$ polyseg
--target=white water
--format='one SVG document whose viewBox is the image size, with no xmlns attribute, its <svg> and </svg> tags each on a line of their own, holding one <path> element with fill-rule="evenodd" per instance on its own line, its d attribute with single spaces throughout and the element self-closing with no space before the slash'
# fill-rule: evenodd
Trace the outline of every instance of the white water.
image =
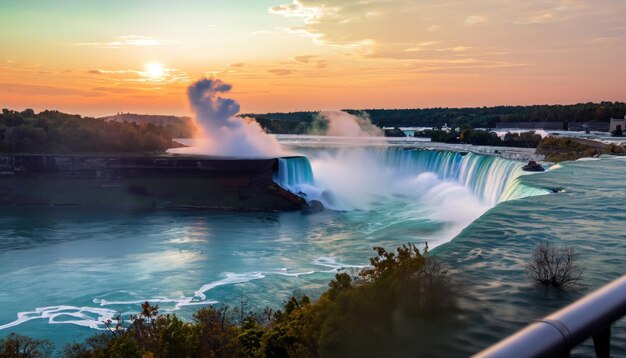
<svg viewBox="0 0 626 358">
<path fill-rule="evenodd" d="M 113 289 L 93 289 L 91 277 L 82 283 L 80 275 L 74 281 L 81 292 L 71 292 L 72 287 L 63 289 L 65 299 L 59 302 L 57 298 L 43 300 L 42 304 L 22 307 L 12 319 L 3 320 L 0 330 L 12 329 L 27 322 L 30 328 L 36 321 L 97 329 L 104 329 L 103 322 L 119 313 L 126 318 L 144 301 L 160 304 L 163 313 L 178 311 L 190 306 L 220 303 L 242 284 L 256 285 L 270 291 L 272 283 L 281 292 L 321 279 L 323 288 L 336 270 L 365 267 L 372 245 L 396 245 L 407 240 L 428 241 L 431 248 L 450 240 L 474 220 L 499 202 L 525 196 L 543 194 L 545 190 L 521 186 L 517 180 L 522 174 L 521 163 L 483 155 L 389 147 L 362 147 L 354 148 L 305 150 L 308 158 L 282 158 L 275 181 L 297 193 L 304 192 L 308 199 L 321 199 L 327 207 L 345 211 L 337 214 L 306 217 L 288 214 L 279 217 L 286 222 L 275 225 L 235 214 L 218 218 L 204 215 L 199 221 L 207 220 L 207 229 L 186 223 L 182 232 L 170 236 L 161 230 L 149 237 L 145 232 L 133 232 L 136 223 L 98 236 L 106 249 L 115 252 L 137 245 L 137 254 L 93 260 L 93 247 L 86 245 L 80 251 L 88 255 L 82 260 L 54 260 L 44 271 L 27 277 L 38 278 L 54 271 L 55 265 L 71 265 L 78 262 L 87 267 L 103 265 L 95 271 L 111 285 L 122 283 L 121 289 L 137 291 L 129 294 Z M 65 249 L 34 254 L 40 267 L 45 255 L 76 252 L 76 242 Z M 167 230 L 177 224 L 171 220 L 176 214 L 165 213 L 156 223 Z M 75 236 L 84 236 L 84 224 L 79 224 Z M 211 230 L 223 232 L 221 240 L 216 240 Z M 121 235 L 128 235 L 118 243 L 110 240 Z M 158 277 L 147 285 L 142 277 Z M 20 285 L 16 279 L 7 289 Z M 46 282 L 54 282 L 55 276 L 45 278 Z M 156 252 L 141 255 L 147 248 Z M 71 298 L 77 296 L 84 297 L 77 302 Z M 83 272 L 73 267 L 68 272 Z M 66 236 L 67 227 L 59 235 Z M 13 265 L 25 260 L 15 259 Z M 149 224 L 142 220 L 140 226 Z"/>
<path fill-rule="evenodd" d="M 304 157 L 283 158 L 279 159 L 279 170 L 275 177 L 276 182 L 291 191 L 302 194 L 308 199 L 320 200 L 329 208 L 340 210 L 366 210 L 382 196 L 400 196 L 413 197 L 420 201 L 445 203 L 449 196 L 455 196 L 454 200 L 477 206 L 481 210 L 483 206 L 492 207 L 500 202 L 527 196 L 545 194 L 546 190 L 520 186 L 517 178 L 526 174 L 522 170 L 522 163 L 491 156 L 449 151 L 419 150 L 396 148 L 359 148 L 322 151 L 318 151 L 311 155 L 310 162 Z"/>
</svg>

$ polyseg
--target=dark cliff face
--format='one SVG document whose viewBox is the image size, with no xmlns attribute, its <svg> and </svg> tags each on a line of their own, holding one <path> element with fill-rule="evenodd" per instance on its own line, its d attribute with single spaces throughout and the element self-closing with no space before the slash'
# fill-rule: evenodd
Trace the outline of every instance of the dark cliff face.
<svg viewBox="0 0 626 358">
<path fill-rule="evenodd" d="M 209 209 L 222 210 L 255 211 L 298 210 L 305 203 L 303 199 L 281 188 L 273 182 L 273 173 L 277 168 L 277 159 L 232 159 L 196 156 L 162 156 L 154 157 L 130 156 L 47 155 L 0 155 L 0 205 L 31 205 L 124 208 Z"/>
</svg>

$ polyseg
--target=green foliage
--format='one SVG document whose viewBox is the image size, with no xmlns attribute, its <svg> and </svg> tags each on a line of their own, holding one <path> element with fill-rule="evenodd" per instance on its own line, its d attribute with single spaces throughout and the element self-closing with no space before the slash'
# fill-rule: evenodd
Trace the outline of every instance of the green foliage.
<svg viewBox="0 0 626 358">
<path fill-rule="evenodd" d="M 453 130 L 448 131 L 439 129 L 426 130 L 415 132 L 414 136 L 419 137 L 429 137 L 433 142 L 458 143 L 477 145 L 515 147 L 536 148 L 542 137 L 533 131 L 518 133 L 508 133 L 501 139 L 496 133 L 485 130 L 476 130 L 464 125 L 459 131 Z"/>
<path fill-rule="evenodd" d="M 5 358 L 30 357 L 36 358 L 43 357 L 51 357 L 55 346 L 49 340 L 39 340 L 24 336 L 14 333 L 12 333 L 5 338 L 0 338 L 0 357 Z"/>
<path fill-rule="evenodd" d="M 475 128 L 494 128 L 496 123 L 531 122 L 607 122 L 612 118 L 623 118 L 626 113 L 626 103 L 620 102 L 602 102 L 598 103 L 582 103 L 570 105 L 499 106 L 493 107 L 457 108 L 399 109 L 390 109 L 344 110 L 356 115 L 366 112 L 371 119 L 372 123 L 380 127 L 441 127 L 447 123 L 450 127 L 455 128 L 465 125 Z M 273 133 L 300 134 L 309 133 L 316 116 L 316 112 L 293 112 L 289 113 L 248 114 L 244 116 L 255 118 L 266 131 Z"/>
<path fill-rule="evenodd" d="M 433 338 L 426 333 L 411 338 L 415 345 L 403 348 L 396 347 L 398 337 L 412 331 L 416 321 L 427 333 L 431 320 L 455 309 L 455 293 L 447 276 L 447 270 L 428 255 L 428 246 L 423 252 L 409 243 L 389 252 L 381 247 L 374 248 L 376 256 L 370 259 L 371 266 L 352 276 L 345 272 L 337 273 L 329 288 L 315 303 L 306 296 L 292 297 L 277 312 L 267 309 L 260 313 L 244 313 L 244 300 L 236 309 L 226 306 L 202 308 L 194 314 L 193 322 L 183 322 L 174 315 L 160 315 L 157 307 L 145 302 L 142 306 L 142 311 L 127 324 L 119 318 L 105 322 L 110 333 L 95 335 L 82 344 L 67 344 L 62 356 L 74 358 L 127 357 L 282 357 L 383 356 L 391 350 L 409 349 L 413 351 Z M 14 346 L 1 343 L 0 349 L 14 350 Z M 46 341 L 36 341 L 38 349 L 42 350 Z M 24 337 L 20 337 L 20 342 L 33 342 Z"/>
<path fill-rule="evenodd" d="M 172 128 L 148 123 L 141 124 L 126 122 L 115 122 L 67 114 L 56 111 L 44 111 L 36 114 L 31 109 L 20 112 L 4 109 L 0 115 L 0 152 L 7 153 L 72 153 L 81 152 L 100 153 L 107 152 L 111 153 L 134 152 L 161 152 L 176 146 L 172 141 Z"/>
<path fill-rule="evenodd" d="M 134 123 L 141 125 L 153 124 L 162 127 L 163 131 L 170 137 L 175 138 L 189 138 L 193 137 L 195 129 L 192 119 L 188 117 L 180 117 L 168 115 L 150 115 L 126 113 L 119 113 L 116 115 L 99 118 L 108 121 Z"/>
<path fill-rule="evenodd" d="M 416 322 L 421 323 L 422 331 L 428 332 L 432 320 L 454 310 L 455 294 L 444 267 L 428 256 L 428 245 L 422 252 L 413 245 L 407 244 L 390 253 L 381 247 L 375 247 L 376 256 L 370 259 L 371 266 L 352 276 L 345 272 L 337 273 L 318 301 L 312 303 L 308 296 L 292 297 L 276 313 L 269 308 L 260 313 L 244 313 L 244 299 L 236 309 L 227 306 L 202 308 L 195 313 L 192 322 L 184 322 L 173 315 L 159 315 L 159 306 L 151 306 L 147 301 L 141 306 L 142 310 L 137 316 L 131 316 L 129 325 L 119 318 L 104 322 L 110 333 L 95 335 L 80 344 L 67 344 L 61 354 L 70 358 L 139 357 L 284 357 L 384 356 L 395 345 L 398 336 L 414 330 Z M 54 347 L 48 342 L 12 334 L 0 341 L 0 357 L 41 357 L 50 355 Z M 414 344 L 408 349 L 414 349 L 434 338 L 426 333 L 410 338 Z"/>
</svg>

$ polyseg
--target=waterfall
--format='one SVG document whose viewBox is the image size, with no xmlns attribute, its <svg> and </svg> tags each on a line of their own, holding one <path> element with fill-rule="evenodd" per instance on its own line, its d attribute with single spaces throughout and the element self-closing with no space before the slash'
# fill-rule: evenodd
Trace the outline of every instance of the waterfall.
<svg viewBox="0 0 626 358">
<path fill-rule="evenodd" d="M 314 178 L 310 163 L 306 156 L 296 156 L 294 157 L 288 157 L 278 158 L 278 169 L 274 175 L 274 181 L 282 187 L 295 193 L 300 192 L 299 188 L 303 185 L 311 186 L 314 185 Z"/>
<path fill-rule="evenodd" d="M 493 156 L 447 151 L 407 149 L 401 148 L 362 148 L 353 149 L 310 154 L 314 161 L 336 161 L 336 165 L 324 169 L 336 171 L 340 167 L 349 167 L 346 171 L 336 172 L 338 176 L 348 177 L 356 187 L 371 179 L 372 183 L 367 189 L 371 192 L 380 188 L 381 192 L 387 187 L 391 186 L 391 180 L 395 184 L 428 173 L 434 174 L 439 180 L 461 184 L 476 197 L 487 205 L 494 206 L 500 202 L 535 195 L 546 194 L 547 190 L 526 186 L 520 183 L 519 177 L 526 174 L 522 169 L 522 163 Z M 311 199 L 311 190 L 316 187 L 318 192 L 323 189 L 314 178 L 310 163 L 306 156 L 279 158 L 279 167 L 274 180 L 283 187 L 295 193 L 307 193 Z"/>
</svg>

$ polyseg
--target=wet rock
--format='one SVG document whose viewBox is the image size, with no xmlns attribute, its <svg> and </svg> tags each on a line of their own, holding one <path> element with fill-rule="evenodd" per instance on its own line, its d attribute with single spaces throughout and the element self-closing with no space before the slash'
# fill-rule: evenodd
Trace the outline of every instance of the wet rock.
<svg viewBox="0 0 626 358">
<path fill-rule="evenodd" d="M 539 164 L 536 161 L 532 160 L 530 162 L 522 168 L 524 171 L 535 172 L 542 172 L 546 170 Z"/>
<path fill-rule="evenodd" d="M 304 208 L 303 206 L 302 213 L 304 215 L 308 215 L 320 212 L 324 210 L 325 208 L 322 202 L 317 200 L 310 200 Z"/>
</svg>

